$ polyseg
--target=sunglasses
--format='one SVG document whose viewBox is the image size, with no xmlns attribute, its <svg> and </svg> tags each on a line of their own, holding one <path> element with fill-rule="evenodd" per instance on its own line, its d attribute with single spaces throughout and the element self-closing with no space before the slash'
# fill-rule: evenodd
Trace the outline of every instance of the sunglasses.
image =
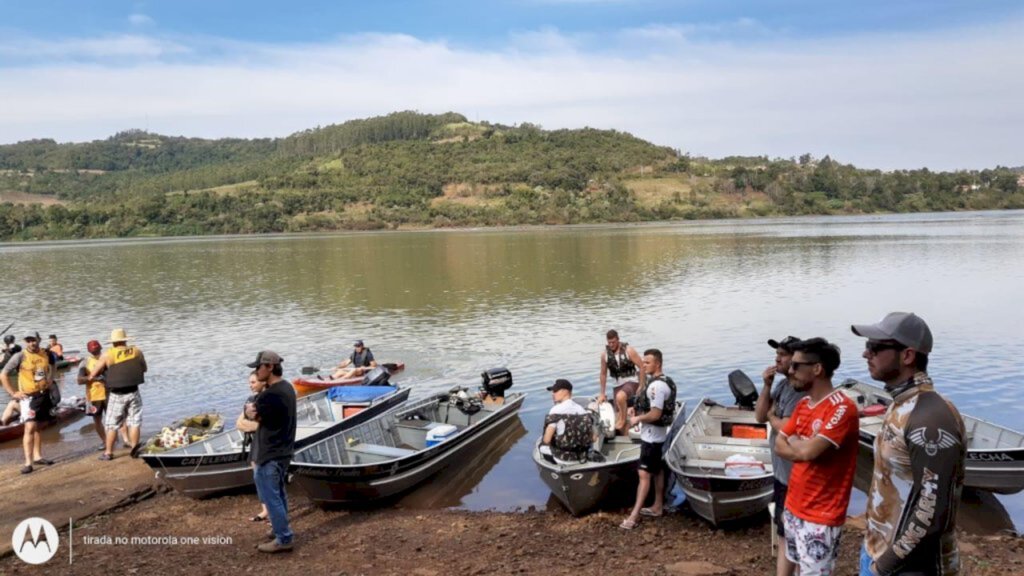
<svg viewBox="0 0 1024 576">
<path fill-rule="evenodd" d="M 793 361 L 789 364 L 793 370 L 797 370 L 803 366 L 808 366 L 821 363 L 820 361 L 808 362 L 801 362 Z"/>
<path fill-rule="evenodd" d="M 907 348 L 907 347 L 897 342 L 891 341 L 872 341 L 870 340 L 865 343 L 865 350 L 872 356 L 876 355 L 887 350 L 902 350 Z"/>
</svg>

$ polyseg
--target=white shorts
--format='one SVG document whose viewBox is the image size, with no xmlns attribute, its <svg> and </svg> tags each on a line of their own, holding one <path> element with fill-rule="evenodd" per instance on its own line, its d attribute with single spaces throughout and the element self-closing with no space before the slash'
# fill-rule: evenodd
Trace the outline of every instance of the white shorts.
<svg viewBox="0 0 1024 576">
<path fill-rule="evenodd" d="M 842 526 L 828 526 L 807 521 L 795 516 L 787 508 L 783 518 L 785 528 L 786 548 L 786 557 L 800 568 L 799 572 L 800 576 L 830 576 L 834 574 L 842 533 Z"/>
</svg>

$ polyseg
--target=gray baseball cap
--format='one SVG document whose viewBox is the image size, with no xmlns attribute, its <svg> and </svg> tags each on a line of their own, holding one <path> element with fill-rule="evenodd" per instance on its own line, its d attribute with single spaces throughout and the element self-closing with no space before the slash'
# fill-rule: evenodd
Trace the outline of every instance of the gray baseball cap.
<svg viewBox="0 0 1024 576">
<path fill-rule="evenodd" d="M 900 312 L 893 312 L 888 314 L 879 323 L 868 325 L 850 325 L 854 334 L 873 340 L 894 340 L 923 354 L 931 353 L 933 342 L 932 333 L 924 320 L 912 313 Z"/>
<path fill-rule="evenodd" d="M 256 368 L 263 364 L 281 364 L 284 360 L 276 353 L 269 350 L 265 350 L 260 352 L 259 352 L 254 362 L 247 364 L 248 368 Z"/>
</svg>

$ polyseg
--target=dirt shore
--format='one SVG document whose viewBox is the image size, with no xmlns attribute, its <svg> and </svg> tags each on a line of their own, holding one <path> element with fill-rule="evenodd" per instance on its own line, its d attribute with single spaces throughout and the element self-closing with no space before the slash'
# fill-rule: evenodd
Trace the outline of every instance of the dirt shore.
<svg viewBox="0 0 1024 576">
<path fill-rule="evenodd" d="M 768 524 L 765 518 L 726 530 L 713 528 L 686 511 L 646 522 L 630 533 L 616 527 L 624 514 L 603 512 L 577 519 L 562 512 L 471 512 L 388 508 L 370 511 L 327 511 L 317 508 L 297 492 L 291 492 L 293 530 L 297 533 L 294 552 L 268 557 L 255 550 L 269 526 L 248 520 L 259 509 L 255 494 L 237 494 L 198 502 L 173 493 L 157 491 L 155 495 L 73 523 L 73 563 L 69 563 L 68 530 L 62 529 L 59 553 L 44 566 L 27 566 L 11 553 L 0 561 L 0 574 L 127 574 L 142 573 L 199 575 L 257 571 L 301 575 L 410 574 L 424 576 L 447 574 L 574 574 L 762 575 L 773 573 L 774 560 L 770 555 Z M 1009 535 L 979 536 L 964 535 L 961 540 L 968 575 L 1024 575 L 1024 539 Z M 861 534 L 857 519 L 852 519 L 842 546 L 839 574 L 855 575 Z M 137 469 L 142 464 L 125 458 L 123 466 Z M 116 483 L 135 479 L 129 474 Z M 0 535 L 9 542 L 10 530 Z"/>
</svg>

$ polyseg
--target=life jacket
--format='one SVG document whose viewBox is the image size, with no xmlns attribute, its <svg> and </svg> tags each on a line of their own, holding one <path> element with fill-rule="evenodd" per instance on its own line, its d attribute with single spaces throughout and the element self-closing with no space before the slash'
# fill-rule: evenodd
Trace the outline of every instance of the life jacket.
<svg viewBox="0 0 1024 576">
<path fill-rule="evenodd" d="M 613 352 L 610 348 L 606 346 L 607 368 L 609 374 L 616 379 L 633 376 L 637 375 L 637 367 L 628 356 L 628 343 L 624 342 L 619 342 L 618 352 Z"/>
<path fill-rule="evenodd" d="M 545 417 L 544 427 L 553 424 L 557 425 L 560 421 L 565 423 L 562 432 L 555 434 L 550 445 L 552 455 L 559 460 L 568 461 L 586 461 L 586 456 L 592 445 L 593 423 L 591 415 L 587 414 L 550 414 Z"/>
<path fill-rule="evenodd" d="M 91 402 L 102 401 L 106 399 L 106 387 L 104 383 L 104 376 L 100 375 L 96 380 L 89 381 L 86 385 L 86 399 Z M 103 357 L 96 357 L 90 356 L 86 358 L 85 367 L 85 371 L 86 375 L 91 374 L 96 365 L 97 365 Z"/>
<path fill-rule="evenodd" d="M 354 367 L 368 367 L 370 364 L 369 357 L 371 353 L 369 348 L 364 348 L 361 354 L 354 351 L 350 357 L 351 362 Z"/>
<path fill-rule="evenodd" d="M 37 394 L 47 388 L 51 368 L 53 364 L 51 360 L 52 356 L 45 350 L 34 353 L 24 349 L 19 368 L 18 383 L 20 392 L 27 394 Z"/>
<path fill-rule="evenodd" d="M 651 410 L 650 400 L 647 394 L 647 391 L 655 381 L 660 380 L 668 385 L 670 392 L 666 400 L 659 420 L 650 424 L 661 426 L 671 426 L 674 419 L 674 414 L 676 407 L 676 386 L 673 379 L 663 374 L 658 376 L 652 377 L 648 380 L 643 388 L 639 390 L 634 399 L 634 407 L 637 414 L 645 414 Z"/>
<path fill-rule="evenodd" d="M 48 348 L 57 358 L 58 360 L 63 359 L 63 346 L 58 343 Z"/>
<path fill-rule="evenodd" d="M 141 351 L 137 347 L 131 346 L 122 346 L 109 349 L 104 353 L 106 358 L 106 385 L 108 390 L 115 391 L 129 389 L 136 387 L 144 382 L 145 365 Z"/>
</svg>

